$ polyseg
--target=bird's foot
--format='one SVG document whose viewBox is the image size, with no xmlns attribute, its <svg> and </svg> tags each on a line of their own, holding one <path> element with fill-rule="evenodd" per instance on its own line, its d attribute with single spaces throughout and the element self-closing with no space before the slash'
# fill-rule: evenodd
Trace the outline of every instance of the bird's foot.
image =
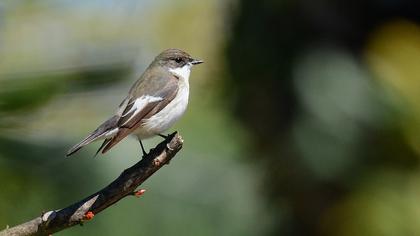
<svg viewBox="0 0 420 236">
<path fill-rule="evenodd" d="M 165 139 L 166 140 L 175 136 L 176 133 L 177 135 L 177 131 L 174 132 L 170 134 L 165 135 L 160 133 L 161 134 L 156 134 L 159 136 Z"/>
<path fill-rule="evenodd" d="M 141 140 L 139 137 L 138 140 L 140 144 L 142 151 L 142 155 L 143 153 L 142 159 L 146 157 L 148 154 L 145 150 Z"/>
<path fill-rule="evenodd" d="M 167 139 L 169 136 L 170 135 L 158 134 L 159 136 L 165 139 Z"/>
<path fill-rule="evenodd" d="M 143 150 L 142 151 L 142 158 L 144 158 L 149 154 Z"/>
</svg>

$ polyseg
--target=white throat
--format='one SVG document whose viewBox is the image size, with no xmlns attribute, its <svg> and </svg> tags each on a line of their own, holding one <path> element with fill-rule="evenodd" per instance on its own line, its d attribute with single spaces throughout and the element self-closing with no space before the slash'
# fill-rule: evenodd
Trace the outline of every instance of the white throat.
<svg viewBox="0 0 420 236">
<path fill-rule="evenodd" d="M 192 65 L 188 63 L 182 67 L 173 69 L 169 69 L 170 72 L 176 76 L 180 77 L 188 81 L 190 74 Z"/>
</svg>

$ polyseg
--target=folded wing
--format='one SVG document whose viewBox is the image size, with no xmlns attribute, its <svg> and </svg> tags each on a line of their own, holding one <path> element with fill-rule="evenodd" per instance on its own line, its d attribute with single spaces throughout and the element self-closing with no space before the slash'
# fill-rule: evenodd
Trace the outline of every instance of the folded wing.
<svg viewBox="0 0 420 236">
<path fill-rule="evenodd" d="M 178 90 L 178 78 L 167 72 L 162 70 L 158 70 L 153 73 L 144 73 L 150 76 L 142 76 L 133 86 L 128 96 L 121 104 L 116 115 L 105 122 L 87 137 L 68 151 L 67 156 L 70 156 L 79 150 L 84 146 L 94 141 L 101 139 L 105 139 L 103 143 L 97 152 L 105 153 L 124 138 L 142 125 L 142 121 L 156 114 L 175 98 Z"/>
</svg>

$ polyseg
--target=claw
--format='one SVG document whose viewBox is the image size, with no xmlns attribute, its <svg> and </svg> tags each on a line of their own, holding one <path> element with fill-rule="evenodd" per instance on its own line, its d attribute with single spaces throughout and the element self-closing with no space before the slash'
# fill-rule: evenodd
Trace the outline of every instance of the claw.
<svg viewBox="0 0 420 236">
<path fill-rule="evenodd" d="M 170 135 L 158 134 L 159 136 L 165 139 L 167 139 L 169 136 Z"/>
</svg>

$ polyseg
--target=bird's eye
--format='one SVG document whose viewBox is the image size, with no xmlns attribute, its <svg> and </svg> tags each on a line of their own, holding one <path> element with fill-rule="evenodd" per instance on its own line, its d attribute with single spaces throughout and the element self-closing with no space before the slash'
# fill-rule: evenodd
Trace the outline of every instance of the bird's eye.
<svg viewBox="0 0 420 236">
<path fill-rule="evenodd" d="M 178 57 L 176 59 L 175 57 L 175 61 L 178 63 L 181 63 L 182 62 L 182 58 Z"/>
</svg>

